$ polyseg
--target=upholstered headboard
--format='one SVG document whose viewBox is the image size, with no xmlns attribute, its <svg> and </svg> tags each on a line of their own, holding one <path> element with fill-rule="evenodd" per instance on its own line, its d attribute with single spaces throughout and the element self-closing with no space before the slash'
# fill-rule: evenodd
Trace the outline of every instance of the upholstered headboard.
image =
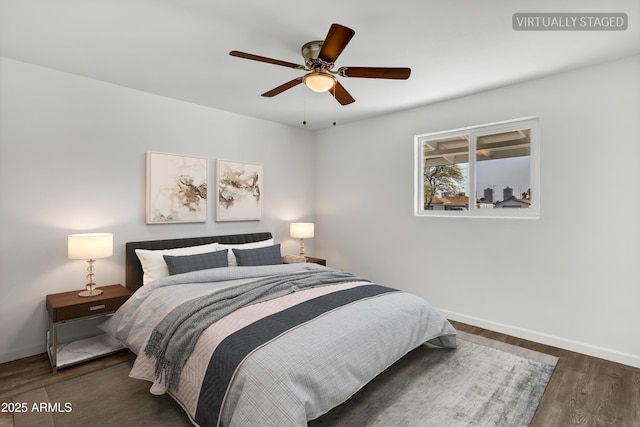
<svg viewBox="0 0 640 427">
<path fill-rule="evenodd" d="M 269 232 L 202 237 L 184 238 L 146 241 L 132 242 L 126 242 L 126 287 L 134 292 L 136 290 L 143 285 L 143 272 L 141 264 L 135 252 L 136 249 L 146 249 L 151 250 L 172 249 L 213 243 L 232 244 L 236 244 L 251 243 L 271 239 L 273 235 Z"/>
</svg>

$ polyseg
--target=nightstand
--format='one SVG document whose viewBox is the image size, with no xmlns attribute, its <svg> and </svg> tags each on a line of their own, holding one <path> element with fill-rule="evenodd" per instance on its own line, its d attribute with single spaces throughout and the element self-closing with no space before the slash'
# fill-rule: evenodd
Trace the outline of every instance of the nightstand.
<svg viewBox="0 0 640 427">
<path fill-rule="evenodd" d="M 318 258 L 310 257 L 306 256 L 306 262 L 309 263 L 314 263 L 326 266 L 326 261 L 327 260 Z"/>
<path fill-rule="evenodd" d="M 62 344 L 58 343 L 58 328 L 74 323 L 87 321 L 98 318 L 110 316 L 134 293 L 120 284 L 105 286 L 101 286 L 102 294 L 94 297 L 84 298 L 79 296 L 77 291 L 73 291 L 55 294 L 46 295 L 46 306 L 48 314 L 47 337 L 47 351 L 54 373 L 60 368 L 116 352 L 124 348 L 121 343 L 104 333 L 91 337 Z"/>
</svg>

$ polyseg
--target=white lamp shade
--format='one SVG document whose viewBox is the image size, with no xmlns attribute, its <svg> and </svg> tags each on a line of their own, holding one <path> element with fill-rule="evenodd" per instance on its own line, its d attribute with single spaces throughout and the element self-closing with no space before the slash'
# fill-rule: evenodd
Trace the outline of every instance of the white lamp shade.
<svg viewBox="0 0 640 427">
<path fill-rule="evenodd" d="M 84 260 L 108 257 L 113 255 L 113 235 L 110 233 L 86 233 L 84 234 L 74 234 L 68 236 L 68 258 L 73 259 L 86 259 Z"/>
<path fill-rule="evenodd" d="M 293 238 L 314 238 L 314 223 L 290 223 L 290 236 Z"/>
</svg>

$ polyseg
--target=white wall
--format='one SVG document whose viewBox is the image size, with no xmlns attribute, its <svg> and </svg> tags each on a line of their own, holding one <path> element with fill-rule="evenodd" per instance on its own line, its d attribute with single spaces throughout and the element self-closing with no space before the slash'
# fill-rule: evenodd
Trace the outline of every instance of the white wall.
<svg viewBox="0 0 640 427">
<path fill-rule="evenodd" d="M 640 200 L 637 189 L 640 178 L 640 55 L 630 58 L 406 111 L 398 114 L 337 127 L 317 133 L 316 192 L 316 254 L 337 267 L 351 270 L 377 281 L 422 295 L 453 319 L 640 367 L 640 283 L 636 269 L 640 258 Z M 413 135 L 536 115 L 540 117 L 542 146 L 541 169 L 541 220 L 418 218 L 413 216 Z"/>
<path fill-rule="evenodd" d="M 264 231 L 272 231 L 277 241 L 284 244 L 283 253 L 297 253 L 297 242 L 288 237 L 289 221 L 313 221 L 313 142 L 309 132 L 141 92 L 11 60 L 0 58 L 0 323 L 0 362 L 45 352 L 45 294 L 84 288 L 86 262 L 66 259 L 66 239 L 68 234 L 77 232 L 106 231 L 114 233 L 114 257 L 96 261 L 97 284 L 124 283 L 124 245 L 126 241 Z M 212 202 L 216 158 L 264 163 L 264 216 L 262 221 L 217 223 L 211 219 L 207 223 L 167 225 L 145 225 L 145 154 L 149 150 L 210 157 L 210 218 L 215 206 Z M 307 247 L 312 251 L 314 242 L 310 240 Z"/>
<path fill-rule="evenodd" d="M 640 288 L 634 266 L 640 258 L 640 232 L 637 218 L 640 204 L 634 189 L 639 180 L 640 56 L 352 124 L 338 126 L 312 135 L 305 131 L 156 96 L 7 59 L 0 59 L 0 326 L 0 362 L 44 352 L 45 294 L 83 288 L 85 263 L 66 258 L 66 234 L 87 231 L 114 232 L 114 257 L 96 261 L 98 284 L 123 283 L 125 241 L 271 230 L 289 253 L 295 253 L 298 243 L 288 238 L 288 222 L 295 220 L 316 220 L 316 238 L 306 241 L 308 254 L 327 258 L 330 264 L 424 296 L 451 318 L 640 367 L 639 303 Z M 536 221 L 423 218 L 413 217 L 413 135 L 533 115 L 540 115 L 542 138 L 542 218 Z M 265 217 L 258 222 L 145 225 L 144 220 L 145 153 L 148 149 L 210 157 L 212 171 L 215 158 L 260 162 L 265 164 Z"/>
</svg>

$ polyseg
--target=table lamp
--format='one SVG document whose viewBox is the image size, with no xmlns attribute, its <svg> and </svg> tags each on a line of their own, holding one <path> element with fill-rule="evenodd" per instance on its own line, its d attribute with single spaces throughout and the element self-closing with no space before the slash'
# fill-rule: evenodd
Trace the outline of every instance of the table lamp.
<svg viewBox="0 0 640 427">
<path fill-rule="evenodd" d="M 314 223 L 290 223 L 290 236 L 293 238 L 300 238 L 300 255 L 304 257 L 304 238 L 314 238 Z"/>
<path fill-rule="evenodd" d="M 68 258 L 73 259 L 85 259 L 89 265 L 87 269 L 88 273 L 86 277 L 88 281 L 86 285 L 86 290 L 80 292 L 78 296 L 85 297 L 92 297 L 102 294 L 102 290 L 96 289 L 94 269 L 93 265 L 96 258 L 101 258 L 113 256 L 113 235 L 110 233 L 85 233 L 83 234 L 73 234 L 68 236 Z"/>
</svg>

